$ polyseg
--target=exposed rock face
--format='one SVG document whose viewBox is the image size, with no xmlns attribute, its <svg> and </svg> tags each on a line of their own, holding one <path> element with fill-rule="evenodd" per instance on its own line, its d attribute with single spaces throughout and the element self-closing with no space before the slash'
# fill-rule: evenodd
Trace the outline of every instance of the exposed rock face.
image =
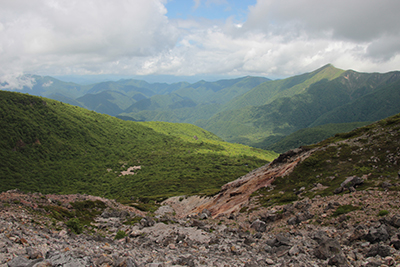
<svg viewBox="0 0 400 267">
<path fill-rule="evenodd" d="M 315 150 L 295 149 L 282 154 L 270 164 L 257 169 L 246 175 L 236 180 L 226 184 L 221 189 L 220 193 L 206 203 L 202 204 L 191 211 L 191 214 L 195 214 L 199 213 L 204 209 L 211 211 L 212 217 L 215 218 L 221 215 L 225 215 L 238 212 L 243 205 L 247 203 L 251 194 L 261 188 L 270 185 L 276 177 L 284 176 L 290 173 L 298 163 L 310 156 Z"/>
</svg>

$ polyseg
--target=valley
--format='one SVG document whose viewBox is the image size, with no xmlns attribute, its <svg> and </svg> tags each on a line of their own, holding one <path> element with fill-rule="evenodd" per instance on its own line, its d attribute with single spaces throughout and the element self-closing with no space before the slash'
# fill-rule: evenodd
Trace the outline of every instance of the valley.
<svg viewBox="0 0 400 267">
<path fill-rule="evenodd" d="M 0 116 L 2 128 L 0 142 L 0 219 L 0 266 L 102 266 L 340 266 L 397 266 L 400 262 L 400 214 L 399 209 L 400 167 L 400 128 L 398 72 L 382 74 L 366 74 L 340 70 L 328 65 L 311 73 L 276 81 L 253 77 L 199 83 L 153 84 L 131 80 L 84 86 L 60 83 L 52 78 L 35 76 L 37 88 L 26 88 L 21 92 L 0 91 Z M 40 95 L 55 95 L 56 86 L 59 100 L 25 93 L 34 90 Z M 63 88 L 71 94 L 62 95 Z"/>
<path fill-rule="evenodd" d="M 281 153 L 299 146 L 315 143 L 342 131 L 347 131 L 368 123 L 382 119 L 400 112 L 400 98 L 399 91 L 400 75 L 398 71 L 383 73 L 362 73 L 351 70 L 342 70 L 328 64 L 314 71 L 278 80 L 250 76 L 213 82 L 201 81 L 191 84 L 187 82 L 168 83 L 149 83 L 139 80 L 124 80 L 104 82 L 88 85 L 84 85 L 62 82 L 50 77 L 30 76 L 25 78 L 34 80 L 33 88 L 25 87 L 17 91 L 46 97 L 126 120 L 139 121 L 158 121 L 194 124 L 221 137 L 224 141 L 243 144 L 254 147 L 271 150 Z M 294 143 L 285 141 L 288 136 L 306 130 L 308 138 L 297 136 Z M 277 142 L 286 143 L 282 148 Z"/>
</svg>

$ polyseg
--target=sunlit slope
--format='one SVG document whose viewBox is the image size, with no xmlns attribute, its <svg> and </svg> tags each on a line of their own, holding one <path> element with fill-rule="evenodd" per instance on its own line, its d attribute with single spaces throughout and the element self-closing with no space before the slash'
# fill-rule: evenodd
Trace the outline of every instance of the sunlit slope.
<svg viewBox="0 0 400 267">
<path fill-rule="evenodd" d="M 48 193 L 84 193 L 120 199 L 128 199 L 147 196 L 154 197 L 163 197 L 175 195 L 216 192 L 223 184 L 267 163 L 275 155 L 266 151 L 240 147 L 240 149 L 220 141 L 212 134 L 195 126 L 170 124 L 166 127 L 126 121 L 52 100 L 23 94 L 0 91 L 0 117 L 1 125 L 0 154 L 1 160 L 0 165 L 1 191 L 17 188 L 26 191 Z M 133 175 L 120 176 L 121 172 L 133 166 L 138 168 Z"/>
<path fill-rule="evenodd" d="M 303 74 L 280 80 L 268 81 L 257 86 L 248 92 L 236 98 L 228 103 L 224 108 L 224 110 L 240 109 L 249 106 L 255 106 L 264 105 L 270 103 L 276 99 L 282 97 L 290 97 L 305 92 L 310 85 L 321 80 L 331 80 L 336 78 L 345 71 L 344 70 L 338 69 L 330 64 L 328 64 L 312 72 Z"/>
</svg>

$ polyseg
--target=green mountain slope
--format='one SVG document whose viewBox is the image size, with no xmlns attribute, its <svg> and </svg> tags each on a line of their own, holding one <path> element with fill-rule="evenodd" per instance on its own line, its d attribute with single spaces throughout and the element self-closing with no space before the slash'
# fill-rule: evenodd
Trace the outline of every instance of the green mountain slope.
<svg viewBox="0 0 400 267">
<path fill-rule="evenodd" d="M 87 94 L 75 100 L 81 103 L 85 107 L 89 109 L 100 113 L 107 114 L 114 116 L 120 114 L 123 110 L 123 108 L 126 108 L 133 104 L 134 100 L 122 93 L 115 91 L 103 91 L 96 94 Z"/>
<path fill-rule="evenodd" d="M 184 123 L 193 123 L 193 121 L 206 120 L 210 118 L 219 111 L 221 105 L 217 104 L 201 104 L 194 107 L 184 107 L 169 109 L 142 110 L 142 111 L 127 113 L 124 112 L 118 115 L 121 116 L 125 116 L 125 118 L 130 118 L 137 121 L 163 121 L 167 122 Z M 135 108 L 141 104 L 146 105 L 153 105 L 149 100 L 144 100 L 139 102 L 128 109 Z"/>
<path fill-rule="evenodd" d="M 389 81 L 383 85 L 379 85 L 374 92 L 364 95 L 349 103 L 336 108 L 320 117 L 313 123 L 310 126 L 326 124 L 327 122 L 340 123 L 358 121 L 369 121 L 367 120 L 376 121 L 394 114 L 400 111 L 399 105 L 400 101 L 400 79 L 392 83 Z"/>
<path fill-rule="evenodd" d="M 304 128 L 297 131 L 268 146 L 268 150 L 271 150 L 279 153 L 283 153 L 291 149 L 297 148 L 301 146 L 310 145 L 321 141 L 333 136 L 338 133 L 348 132 L 356 128 L 364 126 L 372 122 L 353 122 L 351 123 L 335 123 L 327 124 L 310 128 Z"/>
<path fill-rule="evenodd" d="M 0 119 L 2 127 L 0 142 L 0 176 L 2 180 L 0 191 L 18 188 L 25 191 L 48 193 L 83 193 L 104 196 L 121 200 L 140 198 L 161 198 L 174 195 L 212 193 L 218 191 L 221 185 L 242 175 L 274 158 L 277 154 L 239 145 L 227 144 L 209 132 L 192 125 L 180 125 L 130 122 L 52 100 L 23 94 L 0 91 Z M 120 176 L 121 172 L 135 166 L 139 167 L 133 175 Z"/>
<path fill-rule="evenodd" d="M 261 77 L 253 77 L 247 76 L 249 77 L 236 78 L 238 79 L 220 80 L 215 82 L 211 82 L 201 81 L 193 84 L 176 91 L 174 92 L 182 97 L 186 97 L 192 99 L 198 103 L 216 103 L 223 104 L 228 102 L 232 99 L 238 96 L 242 95 L 258 85 L 267 81 L 269 81 L 269 79 Z"/>
<path fill-rule="evenodd" d="M 336 68 L 332 65 L 328 64 L 310 73 L 307 73 L 281 80 L 272 81 L 268 81 L 257 86 L 245 94 L 242 95 L 227 104 L 224 108 L 224 110 L 240 109 L 249 106 L 255 106 L 264 105 L 270 103 L 276 99 L 282 97 L 291 97 L 297 94 L 303 93 L 311 84 L 323 80 L 331 80 L 337 77 L 345 71 Z"/>
<path fill-rule="evenodd" d="M 300 129 L 330 123 L 337 123 L 363 121 L 374 121 L 400 112 L 399 90 L 400 86 L 400 72 L 394 72 L 383 74 L 374 73 L 370 74 L 351 71 L 344 71 L 336 79 L 323 79 L 311 84 L 302 92 L 289 97 L 280 97 L 267 104 L 258 106 L 249 106 L 241 109 L 225 111 L 215 115 L 210 120 L 197 122 L 197 125 L 214 133 L 226 140 L 263 148 L 268 147 L 282 138 Z M 333 69 L 329 65 L 326 69 Z"/>
<path fill-rule="evenodd" d="M 125 109 L 121 116 L 130 117 L 135 120 L 153 121 L 155 120 L 160 121 L 193 123 L 199 120 L 206 120 L 210 118 L 219 111 L 223 104 L 240 95 L 250 90 L 256 86 L 268 80 L 268 79 L 260 77 L 245 77 L 241 78 L 228 80 L 221 80 L 214 82 L 201 81 L 176 90 L 171 93 L 162 95 L 155 95 L 150 98 L 141 100 L 133 104 L 129 108 Z"/>
</svg>

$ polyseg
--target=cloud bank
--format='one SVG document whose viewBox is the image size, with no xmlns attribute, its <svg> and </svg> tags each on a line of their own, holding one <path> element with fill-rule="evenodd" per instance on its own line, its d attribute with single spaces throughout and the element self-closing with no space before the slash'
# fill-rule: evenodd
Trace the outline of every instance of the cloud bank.
<svg viewBox="0 0 400 267">
<path fill-rule="evenodd" d="M 284 77 L 313 70 L 329 62 L 340 68 L 371 72 L 383 72 L 400 69 L 400 17 L 397 13 L 400 8 L 400 0 L 354 0 L 350 1 L 290 0 L 285 1 L 271 0 L 258 0 L 254 6 L 249 6 L 246 20 L 238 21 L 234 15 L 226 20 L 189 19 L 181 20 L 168 18 L 167 0 L 14 0 L 0 2 L 0 75 L 3 80 L 26 73 L 45 75 L 73 75 L 98 74 L 143 75 L 151 74 L 185 76 L 190 75 L 257 75 L 271 77 Z M 203 4 L 212 8 L 210 0 L 194 0 L 193 7 Z M 217 1 L 220 6 L 230 1 Z"/>
</svg>

